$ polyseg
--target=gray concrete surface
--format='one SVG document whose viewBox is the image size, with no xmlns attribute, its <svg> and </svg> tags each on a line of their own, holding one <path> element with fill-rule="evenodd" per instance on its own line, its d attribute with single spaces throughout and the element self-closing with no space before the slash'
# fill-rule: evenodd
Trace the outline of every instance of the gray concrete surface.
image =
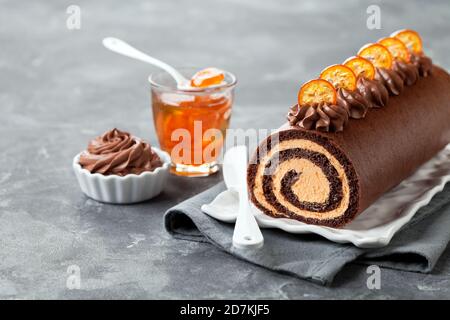
<svg viewBox="0 0 450 320">
<path fill-rule="evenodd" d="M 0 6 L 0 196 L 0 298 L 80 299 L 115 298 L 277 298 L 312 299 L 324 298 L 377 299 L 410 298 L 450 298 L 450 249 L 444 254 L 432 274 L 427 275 L 382 269 L 382 290 L 367 290 L 365 266 L 352 265 L 339 275 L 330 289 L 265 270 L 238 260 L 210 245 L 174 240 L 163 230 L 162 221 L 164 210 L 220 181 L 221 175 L 193 180 L 171 177 L 165 192 L 153 201 L 129 206 L 115 206 L 98 203 L 85 197 L 80 191 L 71 169 L 71 158 L 86 146 L 89 139 L 114 126 L 128 130 L 156 144 L 150 109 L 149 87 L 146 79 L 152 68 L 106 51 L 100 43 L 103 36 L 115 35 L 174 65 L 216 66 L 234 72 L 240 79 L 232 121 L 232 127 L 274 127 L 282 123 L 287 109 L 295 100 L 298 87 L 305 80 L 312 78 L 325 66 L 342 61 L 364 44 L 405 26 L 417 29 L 423 35 L 426 51 L 442 66 L 450 69 L 450 5 L 448 1 L 332 1 L 195 1 L 1 1 Z M 366 8 L 373 3 L 379 4 L 382 11 L 382 30 L 368 30 Z M 81 6 L 81 30 L 66 29 L 66 9 L 71 3 Z M 81 290 L 66 289 L 67 267 L 76 264 L 81 268 Z"/>
</svg>

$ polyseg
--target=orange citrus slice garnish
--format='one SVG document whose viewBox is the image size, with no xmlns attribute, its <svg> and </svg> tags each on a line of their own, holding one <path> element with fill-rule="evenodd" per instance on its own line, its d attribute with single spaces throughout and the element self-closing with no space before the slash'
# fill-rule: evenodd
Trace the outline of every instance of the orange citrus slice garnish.
<svg viewBox="0 0 450 320">
<path fill-rule="evenodd" d="M 376 44 L 368 44 L 362 47 L 358 52 L 358 56 L 362 57 L 368 60 L 372 63 L 374 67 L 390 69 L 392 65 L 393 59 L 392 55 L 386 47 L 380 44 L 374 43 Z"/>
<path fill-rule="evenodd" d="M 320 79 L 317 79 L 306 82 L 300 89 L 298 95 L 298 105 L 300 106 L 321 104 L 322 103 L 330 104 L 335 104 L 337 96 L 336 91 L 332 84 L 326 80 Z"/>
<path fill-rule="evenodd" d="M 364 58 L 356 56 L 355 56 L 348 58 L 343 64 L 351 69 L 357 77 L 364 77 L 371 80 L 374 78 L 375 74 L 375 69 L 371 62 L 368 60 Z"/>
<path fill-rule="evenodd" d="M 380 39 L 378 42 L 386 47 L 394 58 L 405 62 L 409 62 L 410 60 L 410 55 L 408 49 L 403 42 L 396 38 L 391 37 L 387 37 L 387 38 Z"/>
<path fill-rule="evenodd" d="M 215 68 L 206 68 L 199 71 L 192 76 L 191 81 L 191 86 L 196 87 L 206 87 L 220 84 L 224 79 L 224 73 L 222 70 Z"/>
<path fill-rule="evenodd" d="M 344 65 L 333 65 L 328 67 L 322 71 L 319 78 L 326 80 L 332 84 L 336 89 L 341 88 L 346 89 L 352 91 L 356 89 L 356 76 L 354 72 L 348 67 Z"/>
<path fill-rule="evenodd" d="M 422 46 L 422 41 L 420 35 L 415 31 L 408 29 L 405 29 L 394 32 L 390 36 L 398 39 L 404 43 L 405 45 L 411 52 L 416 53 L 421 53 L 423 49 Z"/>
</svg>

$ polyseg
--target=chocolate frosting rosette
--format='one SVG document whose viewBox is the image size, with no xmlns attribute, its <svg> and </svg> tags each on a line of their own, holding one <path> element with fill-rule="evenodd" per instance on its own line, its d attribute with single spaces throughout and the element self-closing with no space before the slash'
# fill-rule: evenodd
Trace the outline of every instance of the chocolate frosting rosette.
<svg viewBox="0 0 450 320">
<path fill-rule="evenodd" d="M 402 78 L 396 71 L 392 69 L 394 60 L 392 55 L 388 49 L 383 45 L 379 43 L 371 43 L 373 44 L 368 44 L 360 49 L 357 55 L 371 61 L 375 68 L 375 79 L 380 83 L 386 88 L 390 95 L 399 95 L 403 91 L 404 87 L 404 83 Z"/>
<path fill-rule="evenodd" d="M 298 104 L 292 107 L 287 117 L 290 124 L 296 126 L 306 129 L 313 129 L 328 132 L 328 131 L 337 132 L 342 131 L 349 118 L 348 111 L 345 107 L 337 104 L 337 97 L 336 92 L 332 84 L 323 79 L 317 79 L 308 82 L 302 86 L 298 96 Z M 314 92 L 320 92 L 319 96 Z"/>
<path fill-rule="evenodd" d="M 337 91 L 337 104 L 348 112 L 350 118 L 359 119 L 364 118 L 369 107 L 370 107 L 370 103 L 357 89 L 357 77 L 353 70 L 347 66 L 343 65 L 334 65 L 328 67 L 321 72 L 320 77 L 321 79 L 325 79 L 333 85 Z"/>
<path fill-rule="evenodd" d="M 432 61 L 429 57 L 425 55 L 423 51 L 422 40 L 420 36 L 417 32 L 408 29 L 404 29 L 393 33 L 391 36 L 401 41 L 406 47 L 410 55 L 410 60 L 411 64 L 417 68 L 418 72 L 421 77 L 427 77 L 432 73 L 433 65 Z"/>
<path fill-rule="evenodd" d="M 132 136 L 127 132 L 121 131 L 115 128 L 94 139 L 90 142 L 86 151 L 81 153 L 79 162 L 82 167 L 92 173 L 99 173 L 105 175 L 115 175 L 124 176 L 128 174 L 140 174 L 146 171 L 153 171 L 155 168 L 163 166 L 160 157 L 153 151 L 148 143 L 144 142 L 137 138 Z"/>
<path fill-rule="evenodd" d="M 147 143 L 127 132 L 115 128 L 90 141 L 87 149 L 75 157 L 73 165 L 78 181 L 83 192 L 90 197 L 99 201 L 113 203 L 132 203 L 146 200 L 155 196 L 161 192 L 168 174 L 170 159 L 168 154 L 151 146 Z"/>
<path fill-rule="evenodd" d="M 386 105 L 389 97 L 389 93 L 383 84 L 378 81 L 374 79 L 375 77 L 376 70 L 372 63 L 368 60 L 362 57 L 354 56 L 347 59 L 343 64 L 352 70 L 357 78 L 356 82 L 356 86 L 358 93 L 363 97 L 369 108 L 373 107 L 377 108 L 382 107 Z"/>
</svg>

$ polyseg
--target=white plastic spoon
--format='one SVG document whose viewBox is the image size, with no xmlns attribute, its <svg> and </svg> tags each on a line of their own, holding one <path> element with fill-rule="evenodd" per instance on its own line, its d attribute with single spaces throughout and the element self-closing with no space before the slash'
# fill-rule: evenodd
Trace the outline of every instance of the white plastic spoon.
<svg viewBox="0 0 450 320">
<path fill-rule="evenodd" d="M 102 44 L 108 49 L 114 52 L 151 64 L 160 68 L 164 70 L 168 73 L 173 77 L 177 84 L 178 89 L 192 89 L 189 80 L 184 77 L 181 73 L 171 66 L 164 62 L 160 60 L 150 56 L 144 53 L 133 47 L 127 43 L 119 39 L 111 37 L 103 38 Z"/>
<path fill-rule="evenodd" d="M 246 180 L 247 158 L 247 150 L 246 146 L 237 146 L 230 149 L 225 153 L 223 167 L 223 172 L 225 183 L 229 189 L 236 190 L 239 194 L 239 210 L 238 212 L 233 235 L 233 246 L 240 249 L 254 249 L 262 247 L 264 241 L 263 236 L 249 205 L 247 184 Z"/>
</svg>

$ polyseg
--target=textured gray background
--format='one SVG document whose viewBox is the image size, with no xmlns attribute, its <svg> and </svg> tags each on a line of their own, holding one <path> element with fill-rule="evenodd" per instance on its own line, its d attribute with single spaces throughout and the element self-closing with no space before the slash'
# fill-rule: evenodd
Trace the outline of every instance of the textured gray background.
<svg viewBox="0 0 450 320">
<path fill-rule="evenodd" d="M 163 230 L 162 219 L 164 210 L 218 182 L 222 175 L 192 180 L 172 177 L 163 195 L 149 202 L 130 206 L 105 205 L 88 199 L 81 193 L 71 169 L 71 158 L 86 146 L 89 139 L 115 126 L 128 130 L 156 144 L 150 109 L 149 87 L 145 80 L 153 68 L 106 51 L 100 43 L 103 36 L 117 36 L 174 65 L 216 66 L 234 72 L 239 78 L 236 103 L 232 119 L 232 127 L 275 127 L 282 123 L 287 109 L 294 101 L 300 83 L 315 76 L 324 66 L 342 61 L 364 44 L 405 26 L 417 29 L 424 38 L 426 51 L 438 64 L 450 69 L 450 5 L 448 1 L 395 1 L 379 3 L 382 10 L 382 30 L 369 31 L 366 27 L 366 6 L 379 2 L 347 1 L 227 1 L 219 0 L 197 1 L 10 1 L 0 1 L 0 227 L 0 298 L 241 298 L 450 298 L 450 249 L 445 253 L 431 275 L 382 270 L 382 290 L 367 290 L 365 267 L 352 265 L 339 275 L 332 288 L 325 288 L 286 276 L 273 273 L 238 260 L 208 245 L 174 240 Z M 82 12 L 81 30 L 66 30 L 66 7 L 71 4 L 80 5 Z M 73 263 L 81 267 L 82 290 L 66 290 L 67 267 Z"/>
</svg>

